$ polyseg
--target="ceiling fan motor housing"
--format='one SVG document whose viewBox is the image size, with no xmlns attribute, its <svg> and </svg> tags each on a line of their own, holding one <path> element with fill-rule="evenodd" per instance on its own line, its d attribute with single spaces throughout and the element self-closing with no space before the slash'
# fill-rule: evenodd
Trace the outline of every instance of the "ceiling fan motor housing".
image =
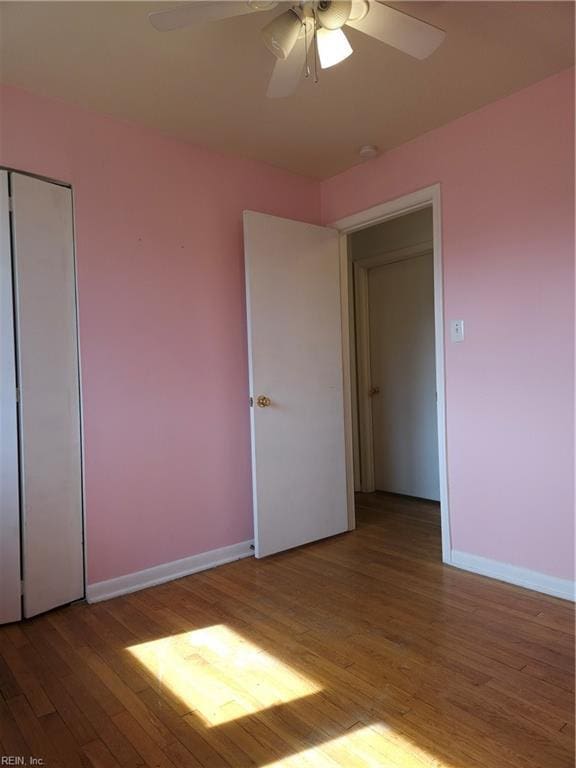
<svg viewBox="0 0 576 768">
<path fill-rule="evenodd" d="M 326 29 L 331 30 L 339 29 L 346 23 L 350 16 L 352 8 L 352 0 L 317 0 L 315 10 L 317 19 L 319 24 Z"/>
<path fill-rule="evenodd" d="M 272 10 L 274 8 L 278 5 L 278 2 L 274 0 L 247 0 L 248 6 L 255 12 Z"/>
</svg>

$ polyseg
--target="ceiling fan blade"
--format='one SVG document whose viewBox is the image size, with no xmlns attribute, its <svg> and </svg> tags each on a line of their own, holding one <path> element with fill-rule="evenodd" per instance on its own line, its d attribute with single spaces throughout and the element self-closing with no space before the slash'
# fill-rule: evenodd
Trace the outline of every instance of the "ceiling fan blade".
<svg viewBox="0 0 576 768">
<path fill-rule="evenodd" d="M 347 25 L 419 59 L 425 59 L 436 50 L 445 38 L 445 31 L 386 5 L 370 0 L 368 11 L 363 19 L 347 21 Z"/>
<path fill-rule="evenodd" d="M 299 38 L 296 43 L 289 56 L 285 59 L 278 59 L 275 64 L 266 94 L 270 98 L 282 98 L 288 96 L 294 92 L 299 84 L 306 61 L 306 52 L 312 41 L 313 35 L 309 34 L 306 41 L 304 36 Z"/>
<path fill-rule="evenodd" d="M 250 13 L 270 10 L 276 6 L 277 2 L 250 2 L 238 0 L 198 0 L 194 2 L 181 5 L 165 11 L 154 12 L 149 14 L 150 23 L 157 31 L 171 31 L 187 27 L 197 23 L 212 22 Z"/>
</svg>

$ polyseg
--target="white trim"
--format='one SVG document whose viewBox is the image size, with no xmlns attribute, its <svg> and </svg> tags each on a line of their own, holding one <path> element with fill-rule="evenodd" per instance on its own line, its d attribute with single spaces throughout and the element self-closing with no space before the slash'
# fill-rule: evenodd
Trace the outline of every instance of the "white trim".
<svg viewBox="0 0 576 768">
<path fill-rule="evenodd" d="M 354 498 L 354 492 L 362 490 L 361 485 L 360 441 L 358 415 L 355 405 L 357 401 L 357 377 L 352 373 L 357 371 L 356 350 L 356 321 L 354 307 L 354 297 L 352 288 L 354 281 L 353 264 L 348 258 L 348 236 L 340 233 L 340 256 L 341 270 L 346 276 L 346 282 L 343 286 L 341 296 L 343 313 L 343 318 L 348 317 L 348 326 L 345 330 L 346 335 L 344 342 L 348 348 L 349 361 L 348 380 L 344 385 L 344 393 L 350 388 L 350 398 L 345 398 L 345 407 L 348 411 L 351 422 L 353 445 L 347 450 L 351 451 L 351 456 L 347 454 L 347 460 L 353 463 L 353 491 L 349 500 L 349 515 L 350 531 L 355 525 Z"/>
<path fill-rule="evenodd" d="M 329 225 L 341 231 L 348 233 L 366 228 L 389 219 L 415 211 L 428 206 L 433 202 L 434 196 L 440 194 L 440 184 L 436 184 L 395 199 L 382 203 L 339 220 Z"/>
<path fill-rule="evenodd" d="M 89 603 L 93 603 L 136 591 L 189 575 L 201 571 L 213 568 L 254 554 L 252 547 L 254 541 L 250 540 L 163 564 L 108 580 L 87 585 L 86 599 Z"/>
<path fill-rule="evenodd" d="M 551 576 L 543 573 L 459 551 L 453 550 L 451 565 L 458 568 L 549 595 L 573 601 L 576 599 L 575 592 L 575 582 L 570 580 Z"/>
<path fill-rule="evenodd" d="M 433 209 L 434 294 L 435 323 L 436 371 L 438 442 L 442 546 L 442 560 L 447 563 L 451 563 L 451 546 L 446 438 L 446 409 L 443 292 L 442 242 L 441 229 L 441 193 L 440 184 L 435 184 L 336 221 L 330 225 L 345 235 L 431 205 Z M 351 390 L 345 381 L 344 397 L 351 403 Z M 350 447 L 353 443 L 352 434 L 348 433 L 346 442 Z M 341 248 L 342 258 L 348 260 L 347 249 Z M 342 296 L 342 306 L 348 302 L 348 296 Z M 352 461 L 348 461 L 346 466 L 353 467 Z M 348 482 L 353 484 L 353 478 L 348 478 Z M 349 359 L 349 355 L 345 355 L 345 359 Z"/>
<path fill-rule="evenodd" d="M 440 185 L 436 185 L 432 188 L 433 212 L 433 237 L 434 283 L 435 330 L 437 409 L 439 469 L 441 516 L 442 557 L 445 562 L 450 562 L 452 552 L 450 523 L 447 448 L 445 370 L 444 317 L 442 238 L 441 198 Z"/>
<path fill-rule="evenodd" d="M 249 391 L 250 447 L 252 494 L 252 511 L 255 548 L 259 538 L 258 494 L 255 432 L 256 434 L 255 413 L 253 398 L 257 397 L 254 386 L 253 366 L 253 354 L 252 341 L 253 337 L 252 320 L 250 309 L 252 303 L 251 298 L 251 266 L 250 253 L 247 242 L 248 215 L 250 211 L 244 210 L 242 228 L 243 236 L 244 269 L 245 291 L 245 299 L 247 346 L 248 380 Z"/>
<path fill-rule="evenodd" d="M 368 269 L 354 261 L 353 267 L 355 279 L 354 283 L 356 322 L 356 345 L 357 383 L 358 389 L 356 402 L 359 436 L 359 443 L 360 483 L 362 492 L 369 493 L 375 491 L 375 477 L 374 444 L 372 413 L 372 402 L 368 392 L 371 385 L 370 333 L 369 310 Z"/>
<path fill-rule="evenodd" d="M 432 254 L 434 245 L 432 240 L 427 240 L 405 247 L 398 249 L 376 252 L 362 258 L 354 259 L 354 264 L 362 268 L 367 270 L 372 268 L 394 263 L 426 254 Z"/>
<path fill-rule="evenodd" d="M 83 597 L 86 597 L 87 585 L 87 565 L 88 561 L 87 542 L 86 484 L 85 461 L 85 437 L 84 414 L 83 385 L 82 369 L 83 363 L 83 357 L 81 353 L 80 324 L 79 291 L 77 257 L 75 194 L 74 189 L 70 184 L 72 212 L 72 226 L 74 281 L 75 296 L 76 342 L 78 370 L 79 407 L 80 441 L 81 487 L 82 513 L 82 538 L 83 560 Z"/>
<path fill-rule="evenodd" d="M 346 469 L 347 503 L 348 530 L 353 530 L 356 525 L 355 521 L 354 478 L 354 429 L 352 413 L 352 397 L 347 394 L 352 392 L 353 388 L 352 379 L 350 329 L 350 301 L 349 266 L 347 256 L 347 237 L 342 235 L 339 239 L 341 314 L 341 326 L 343 382 L 345 457 Z"/>
</svg>

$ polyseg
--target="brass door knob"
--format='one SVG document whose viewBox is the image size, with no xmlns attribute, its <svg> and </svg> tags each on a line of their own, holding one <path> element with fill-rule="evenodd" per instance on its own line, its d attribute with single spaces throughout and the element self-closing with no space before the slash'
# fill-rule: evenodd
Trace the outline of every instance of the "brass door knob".
<svg viewBox="0 0 576 768">
<path fill-rule="evenodd" d="M 270 398 L 264 395 L 261 395 L 257 397 L 256 402 L 257 406 L 261 408 L 269 407 L 271 405 L 271 401 Z"/>
</svg>

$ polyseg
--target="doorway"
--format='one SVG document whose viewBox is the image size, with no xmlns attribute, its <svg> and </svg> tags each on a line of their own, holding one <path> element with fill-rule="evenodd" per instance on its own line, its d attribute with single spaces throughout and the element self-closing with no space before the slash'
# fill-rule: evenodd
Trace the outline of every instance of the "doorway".
<svg viewBox="0 0 576 768">
<path fill-rule="evenodd" d="M 439 501 L 438 447 L 437 434 L 435 366 L 432 208 L 425 208 L 351 234 L 349 238 L 349 252 L 354 272 L 354 306 L 357 394 L 358 474 L 354 487 L 365 492 L 381 491 Z"/>
<path fill-rule="evenodd" d="M 349 330 L 345 343 L 345 385 L 348 405 L 347 426 L 350 462 L 349 479 L 359 496 L 357 500 L 362 506 L 406 508 L 416 505 L 429 511 L 440 523 L 443 562 L 450 562 L 450 540 L 445 439 L 445 409 L 440 187 L 436 185 L 351 216 L 332 224 L 341 232 L 341 268 L 343 287 L 343 316 Z M 356 525 L 354 508 L 349 520 L 350 530 Z M 370 500 L 366 493 L 383 495 Z"/>
</svg>

